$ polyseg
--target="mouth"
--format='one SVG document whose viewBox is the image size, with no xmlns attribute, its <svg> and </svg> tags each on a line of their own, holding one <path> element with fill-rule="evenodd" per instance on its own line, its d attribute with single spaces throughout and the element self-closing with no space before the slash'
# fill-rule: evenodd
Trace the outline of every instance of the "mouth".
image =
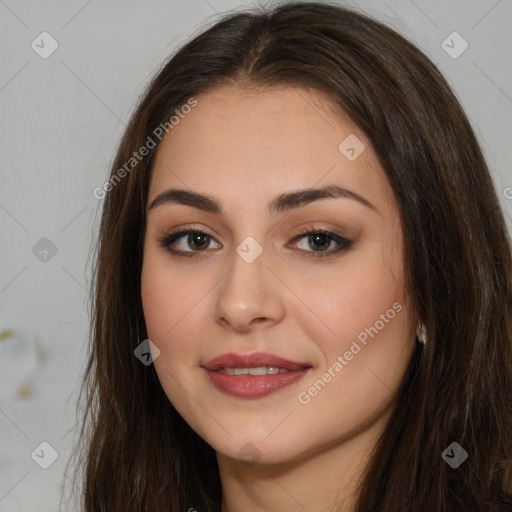
<svg viewBox="0 0 512 512">
<path fill-rule="evenodd" d="M 217 357 L 203 364 L 202 368 L 206 371 L 211 383 L 219 390 L 230 395 L 245 398 L 256 398 L 264 396 L 289 386 L 301 379 L 312 369 L 311 363 L 301 363 L 288 360 L 272 354 L 264 353 L 244 354 L 228 353 Z"/>
</svg>

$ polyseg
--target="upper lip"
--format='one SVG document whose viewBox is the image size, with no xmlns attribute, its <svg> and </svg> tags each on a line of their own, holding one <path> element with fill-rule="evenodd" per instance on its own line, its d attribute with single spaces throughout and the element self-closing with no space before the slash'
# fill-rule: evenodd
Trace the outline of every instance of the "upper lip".
<svg viewBox="0 0 512 512">
<path fill-rule="evenodd" d="M 226 353 L 218 356 L 201 365 L 206 369 L 212 371 L 224 368 L 243 368 L 266 367 L 276 367 L 286 369 L 291 371 L 311 367 L 310 363 L 300 363 L 291 361 L 270 353 L 259 352 L 248 354 Z"/>
</svg>

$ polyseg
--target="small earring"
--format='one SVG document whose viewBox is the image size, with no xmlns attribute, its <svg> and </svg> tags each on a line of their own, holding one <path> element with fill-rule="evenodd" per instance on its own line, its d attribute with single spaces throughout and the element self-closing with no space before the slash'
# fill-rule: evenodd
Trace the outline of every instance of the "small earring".
<svg viewBox="0 0 512 512">
<path fill-rule="evenodd" d="M 419 322 L 417 326 L 416 335 L 418 341 L 424 346 L 426 346 L 426 330 L 425 325 L 421 322 Z"/>
</svg>

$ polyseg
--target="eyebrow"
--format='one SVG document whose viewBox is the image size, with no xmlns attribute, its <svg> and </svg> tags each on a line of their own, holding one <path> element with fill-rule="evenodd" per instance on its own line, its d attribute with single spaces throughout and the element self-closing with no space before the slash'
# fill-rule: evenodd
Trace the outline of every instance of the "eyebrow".
<svg viewBox="0 0 512 512">
<path fill-rule="evenodd" d="M 267 210 L 269 214 L 274 215 L 304 206 L 315 201 L 323 199 L 332 199 L 345 198 L 357 201 L 375 212 L 380 213 L 378 209 L 365 198 L 354 192 L 336 185 L 328 185 L 321 188 L 314 188 L 304 189 L 283 193 L 274 198 L 268 205 Z M 188 190 L 172 188 L 161 193 L 154 198 L 148 209 L 149 210 L 165 204 L 179 204 L 189 206 L 210 213 L 218 215 L 222 215 L 222 208 L 220 202 L 213 197 Z"/>
</svg>

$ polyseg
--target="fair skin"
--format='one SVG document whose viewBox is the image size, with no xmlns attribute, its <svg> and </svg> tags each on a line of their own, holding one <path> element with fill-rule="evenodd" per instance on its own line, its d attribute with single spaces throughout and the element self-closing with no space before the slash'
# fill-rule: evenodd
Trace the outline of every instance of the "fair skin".
<svg viewBox="0 0 512 512">
<path fill-rule="evenodd" d="M 409 304 L 404 275 L 402 230 L 395 198 L 368 140 L 351 122 L 328 108 L 328 98 L 303 88 L 279 88 L 251 90 L 230 86 L 196 96 L 198 103 L 163 139 L 154 164 L 147 205 L 170 187 L 197 192 L 216 199 L 223 213 L 206 212 L 192 206 L 164 201 L 148 209 L 141 284 L 148 337 L 161 352 L 153 364 L 166 395 L 188 424 L 216 450 L 223 489 L 222 512 L 331 511 L 335 500 L 340 511 L 352 511 L 357 483 L 364 471 L 364 465 L 396 403 L 397 392 L 414 349 L 415 318 Z M 250 399 L 228 395 L 213 386 L 201 364 L 225 352 L 250 353 L 271 352 L 289 360 L 309 363 L 311 368 L 303 379 L 268 395 Z M 335 184 L 364 198 L 371 206 L 349 197 L 323 198 L 272 215 L 266 207 L 278 194 Z M 186 230 L 190 225 L 208 234 L 201 239 L 182 235 L 172 243 L 172 248 L 193 257 L 173 255 L 158 241 L 168 233 Z M 366 149 L 352 162 L 337 147 L 351 133 L 365 143 Z M 352 242 L 351 246 L 335 254 L 338 242 L 299 234 L 309 228 L 320 228 Z M 249 264 L 235 249 L 250 235 L 263 252 Z M 344 356 L 369 327 L 375 328 L 354 356 Z M 308 392 L 322 377 L 326 386 Z M 248 450 L 255 457 L 251 464 L 242 457 Z M 343 367 L 332 368 L 342 355 Z"/>
</svg>

